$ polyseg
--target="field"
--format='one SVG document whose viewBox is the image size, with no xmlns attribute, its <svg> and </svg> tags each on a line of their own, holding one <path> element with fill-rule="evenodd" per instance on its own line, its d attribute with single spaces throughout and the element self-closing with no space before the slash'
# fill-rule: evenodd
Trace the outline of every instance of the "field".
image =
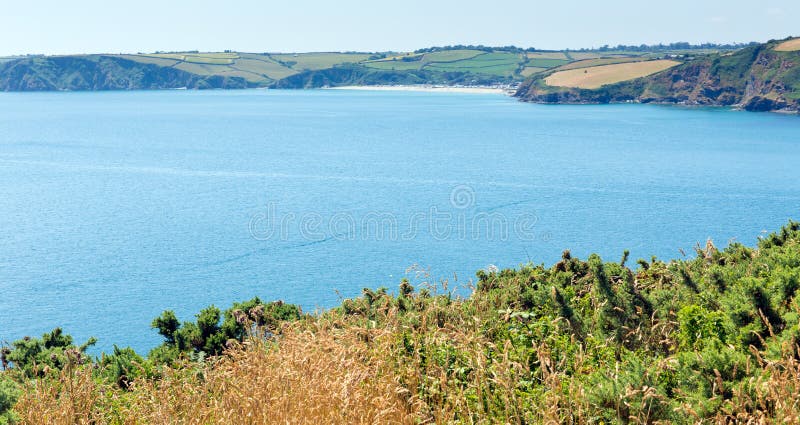
<svg viewBox="0 0 800 425">
<path fill-rule="evenodd" d="M 512 77 L 523 62 L 521 54 L 501 51 L 486 52 L 478 50 L 466 49 L 448 50 L 419 54 L 391 56 L 383 59 L 363 62 L 366 67 L 385 70 L 425 70 L 447 72 L 463 72 L 479 74 L 487 74 L 505 77 Z M 539 59 L 546 61 L 559 61 L 556 59 Z"/>
<path fill-rule="evenodd" d="M 127 55 L 120 55 L 121 57 L 139 62 L 174 68 L 204 76 L 214 76 L 242 77 L 250 83 L 257 85 L 265 85 L 273 81 L 279 80 L 305 70 L 315 70 L 328 68 L 345 63 L 356 63 L 361 62 L 369 58 L 369 54 L 343 53 L 313 53 L 291 54 L 265 54 L 226 52 L 218 53 L 166 53 Z"/>
<path fill-rule="evenodd" d="M 520 73 L 523 77 L 528 77 L 534 74 L 547 70 L 549 68 L 531 67 L 525 67 Z"/>
<path fill-rule="evenodd" d="M 363 64 L 370 68 L 385 70 L 395 70 L 399 71 L 410 70 L 419 70 L 421 65 L 420 61 L 412 61 L 390 60 L 386 61 L 381 59 L 381 61 L 367 62 Z"/>
<path fill-rule="evenodd" d="M 602 55 L 598 53 L 588 52 L 570 52 L 572 51 L 568 52 L 569 56 L 573 58 L 574 60 L 578 60 L 591 59 L 600 58 Z"/>
<path fill-rule="evenodd" d="M 561 66 L 570 62 L 569 60 L 565 59 L 536 58 L 534 59 L 530 59 L 528 63 L 529 66 L 547 68 L 552 68 L 556 67 Z"/>
<path fill-rule="evenodd" d="M 779 51 L 796 51 L 800 50 L 800 38 L 796 38 L 791 40 L 786 41 L 776 46 L 774 50 Z"/>
<path fill-rule="evenodd" d="M 627 63 L 597 66 L 589 68 L 582 68 L 563 71 L 559 71 L 545 78 L 545 83 L 551 86 L 570 87 L 589 89 L 594 89 L 606 85 L 642 77 L 656 73 L 680 64 L 680 62 L 668 60 L 656 60 L 652 61 L 634 62 Z"/>
<path fill-rule="evenodd" d="M 451 62 L 473 58 L 484 53 L 484 52 L 477 50 L 463 49 L 465 50 L 450 50 L 427 53 L 423 56 L 422 61 L 427 62 Z"/>
<path fill-rule="evenodd" d="M 560 59 L 564 60 L 569 59 L 564 52 L 529 52 L 526 56 L 530 59 Z"/>
<path fill-rule="evenodd" d="M 323 53 L 278 54 L 272 54 L 268 56 L 290 68 L 298 71 L 305 70 L 316 70 L 329 68 L 339 64 L 348 63 L 357 63 L 367 60 L 370 56 L 369 54 L 347 53 Z"/>
<path fill-rule="evenodd" d="M 594 67 L 598 66 L 632 62 L 644 61 L 647 58 L 637 57 L 617 57 L 615 58 L 601 58 L 581 60 L 568 63 L 559 67 L 558 71 L 565 70 Z"/>
</svg>

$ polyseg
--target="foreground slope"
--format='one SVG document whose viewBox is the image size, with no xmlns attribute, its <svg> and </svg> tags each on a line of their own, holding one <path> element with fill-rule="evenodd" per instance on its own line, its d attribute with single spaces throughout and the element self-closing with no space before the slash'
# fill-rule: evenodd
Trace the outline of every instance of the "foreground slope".
<svg viewBox="0 0 800 425">
<path fill-rule="evenodd" d="M 736 243 L 720 250 L 710 242 L 696 248 L 696 258 L 665 262 L 654 258 L 631 263 L 626 251 L 618 262 L 604 261 L 595 254 L 582 261 L 565 252 L 561 261 L 551 267 L 529 264 L 514 270 L 479 271 L 473 294 L 464 300 L 431 283 L 402 281 L 395 296 L 384 290 L 365 289 L 361 297 L 344 300 L 339 307 L 318 315 L 301 315 L 295 307 L 278 302 L 265 304 L 256 299 L 235 305 L 223 314 L 213 306 L 198 313 L 195 322 L 181 322 L 169 311 L 152 322 L 166 340 L 145 359 L 123 348 L 94 361 L 58 330 L 42 337 L 19 340 L 3 351 L 3 361 L 13 363 L 0 376 L 0 400 L 6 400 L 4 416 L 28 423 L 231 423 L 318 423 L 796 423 L 800 422 L 800 223 L 792 223 L 760 240 L 755 249 Z"/>
<path fill-rule="evenodd" d="M 795 40 L 775 41 L 759 45 L 747 47 L 732 53 L 720 53 L 698 57 L 664 71 L 645 77 L 589 89 L 556 87 L 548 84 L 549 74 L 526 81 L 517 92 L 517 96 L 526 101 L 549 103 L 599 103 L 618 102 L 667 103 L 696 105 L 737 106 L 750 111 L 800 111 L 800 51 L 792 50 Z"/>
</svg>

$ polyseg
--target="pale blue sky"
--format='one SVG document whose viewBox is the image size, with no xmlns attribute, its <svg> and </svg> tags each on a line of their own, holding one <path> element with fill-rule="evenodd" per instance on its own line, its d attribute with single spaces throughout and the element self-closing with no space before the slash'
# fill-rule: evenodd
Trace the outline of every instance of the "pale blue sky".
<svg viewBox="0 0 800 425">
<path fill-rule="evenodd" d="M 800 34 L 800 0 L 733 1 L 711 0 L 677 0 L 653 2 L 645 0 L 542 1 L 534 0 L 481 1 L 463 0 L 424 1 L 308 0 L 214 0 L 138 0 L 122 2 L 105 0 L 0 0 L 0 55 L 31 53 L 51 54 L 183 50 L 217 51 L 227 49 L 258 52 L 269 51 L 408 50 L 435 45 L 458 44 L 513 45 L 546 49 L 554 49 L 681 41 L 698 42 L 731 42 L 760 41 Z"/>
</svg>

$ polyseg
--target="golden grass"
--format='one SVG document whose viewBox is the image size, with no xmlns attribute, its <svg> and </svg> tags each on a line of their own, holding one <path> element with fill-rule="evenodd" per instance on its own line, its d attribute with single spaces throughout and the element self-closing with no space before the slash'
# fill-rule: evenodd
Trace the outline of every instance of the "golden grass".
<svg viewBox="0 0 800 425">
<path fill-rule="evenodd" d="M 93 380 L 91 365 L 70 365 L 53 378 L 30 381 L 15 408 L 22 424 L 343 424 L 545 423 L 598 423 L 598 408 L 587 394 L 592 390 L 578 378 L 593 372 L 582 351 L 577 352 L 571 370 L 551 355 L 557 348 L 546 342 L 533 342 L 534 359 L 522 363 L 513 361 L 511 344 L 493 345 L 485 334 L 481 322 L 459 311 L 459 304 L 437 304 L 428 309 L 415 324 L 404 323 L 393 307 L 385 311 L 385 320 L 369 321 L 350 316 L 324 316 L 284 327 L 275 343 L 255 338 L 228 350 L 225 355 L 202 365 L 187 363 L 173 369 L 164 368 L 159 379 L 136 379 L 128 391 Z M 800 351 L 787 345 L 779 361 L 764 361 L 756 350 L 754 366 L 768 371 L 749 380 L 744 388 L 736 388 L 711 423 L 800 423 Z M 446 368 L 447 361 L 437 363 L 430 358 L 447 353 L 456 353 L 471 374 L 461 380 Z M 637 400 L 646 399 L 652 387 L 628 387 L 616 400 L 618 412 Z M 542 396 L 535 401 L 517 390 L 522 376 L 530 376 L 542 386 Z M 655 423 L 645 409 L 627 418 L 630 423 Z M 686 405 L 684 414 L 688 423 L 704 421 Z M 538 365 L 533 376 L 529 364 Z"/>
<path fill-rule="evenodd" d="M 109 423 L 186 424 L 238 424 L 249 423 L 320 424 L 331 423 L 366 424 L 383 423 L 412 424 L 419 417 L 418 406 L 388 370 L 389 364 L 386 356 L 375 350 L 381 347 L 386 332 L 354 328 L 343 331 L 319 325 L 312 330 L 293 329 L 283 334 L 278 347 L 260 340 L 252 340 L 228 351 L 226 355 L 204 366 L 185 365 L 183 369 L 165 369 L 160 380 L 137 380 L 128 392 L 93 381 L 91 368 L 81 366 L 64 370 L 56 380 L 32 382 L 15 408 L 24 424 L 105 424 Z"/>
<path fill-rule="evenodd" d="M 668 60 L 657 60 L 651 61 L 624 63 L 560 71 L 555 73 L 545 78 L 545 83 L 551 86 L 570 87 L 589 89 L 599 88 L 604 85 L 610 84 L 642 77 L 656 73 L 680 64 L 680 62 Z"/>
<path fill-rule="evenodd" d="M 789 40 L 782 43 L 775 47 L 774 50 L 787 52 L 788 51 L 796 51 L 800 50 L 800 38 L 794 38 L 796 39 Z"/>
</svg>

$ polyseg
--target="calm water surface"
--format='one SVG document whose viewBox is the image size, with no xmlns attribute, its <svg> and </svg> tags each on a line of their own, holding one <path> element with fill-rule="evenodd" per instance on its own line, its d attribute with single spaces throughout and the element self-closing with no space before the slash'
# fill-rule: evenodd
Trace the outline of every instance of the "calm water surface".
<svg viewBox="0 0 800 425">
<path fill-rule="evenodd" d="M 594 252 L 614 261 L 628 248 L 633 258 L 677 258 L 710 236 L 721 246 L 733 239 L 752 244 L 763 230 L 775 230 L 800 212 L 800 123 L 799 117 L 705 109 L 689 109 L 635 105 L 599 106 L 545 106 L 525 104 L 500 95 L 325 91 L 253 91 L 0 94 L 0 341 L 40 334 L 60 325 L 82 342 L 91 335 L 100 338 L 97 351 L 109 349 L 114 343 L 146 352 L 161 340 L 148 324 L 164 309 L 174 309 L 183 320 L 210 303 L 222 307 L 255 296 L 301 304 L 306 311 L 334 306 L 341 297 L 356 296 L 363 287 L 395 286 L 404 275 L 421 282 L 411 265 L 428 272 L 431 280 L 447 279 L 465 286 L 477 270 L 491 265 L 510 268 L 529 261 L 551 264 L 565 248 L 582 257 Z"/>
</svg>

